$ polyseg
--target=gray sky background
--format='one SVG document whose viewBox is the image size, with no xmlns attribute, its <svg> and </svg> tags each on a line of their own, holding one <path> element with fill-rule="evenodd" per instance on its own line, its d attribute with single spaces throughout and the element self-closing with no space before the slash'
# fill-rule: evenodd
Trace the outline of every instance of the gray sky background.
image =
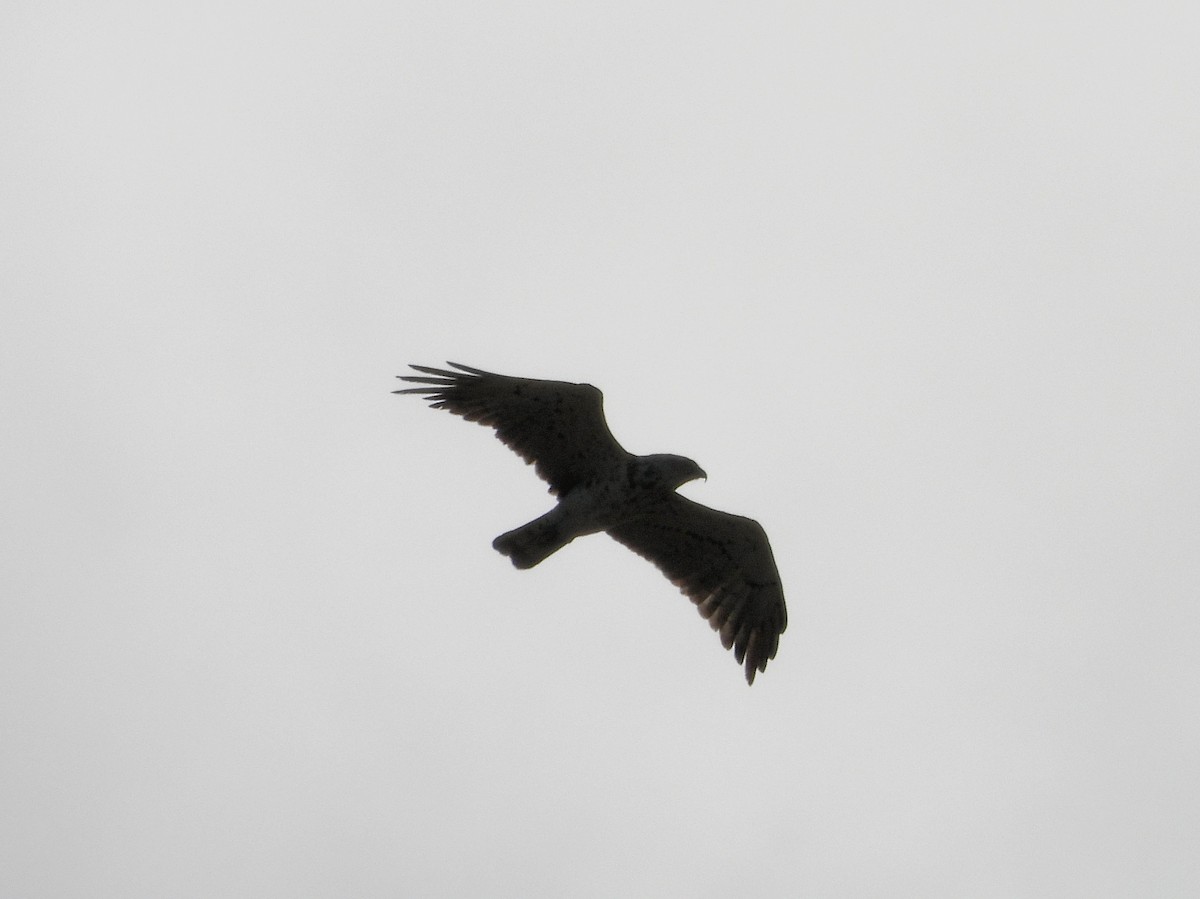
<svg viewBox="0 0 1200 899">
<path fill-rule="evenodd" d="M 0 14 L 0 479 L 0 894 L 17 897 L 647 896 L 1185 897 L 1200 891 L 1200 487 L 1200 12 L 1187 3 L 281 3 L 7 3 Z M 759 518 L 772 537 L 792 616 L 777 658 L 752 689 L 693 608 L 650 566 L 602 536 L 579 541 L 531 572 L 516 572 L 489 541 L 549 508 L 543 484 L 484 430 L 389 393 L 405 364 L 449 359 L 512 374 L 592 381 L 605 391 L 611 426 L 629 450 L 684 452 L 711 476 L 684 489 L 700 502 Z"/>
</svg>

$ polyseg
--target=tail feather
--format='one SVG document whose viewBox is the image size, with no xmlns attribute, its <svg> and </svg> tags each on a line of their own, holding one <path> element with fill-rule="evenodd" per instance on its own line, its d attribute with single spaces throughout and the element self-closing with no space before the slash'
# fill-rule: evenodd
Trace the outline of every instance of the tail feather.
<svg viewBox="0 0 1200 899">
<path fill-rule="evenodd" d="M 493 549 L 510 558 L 514 566 L 520 569 L 527 569 L 535 566 L 571 541 L 574 535 L 563 535 L 562 530 L 556 523 L 546 520 L 548 516 L 544 516 L 527 524 L 499 536 L 493 542 Z"/>
</svg>

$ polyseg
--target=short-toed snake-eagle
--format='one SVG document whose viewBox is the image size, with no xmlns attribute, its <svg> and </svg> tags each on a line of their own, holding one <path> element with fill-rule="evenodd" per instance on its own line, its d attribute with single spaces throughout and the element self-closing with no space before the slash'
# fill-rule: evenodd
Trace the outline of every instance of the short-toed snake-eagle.
<svg viewBox="0 0 1200 899">
<path fill-rule="evenodd" d="M 577 537 L 602 531 L 653 563 L 691 599 L 744 669 L 749 684 L 774 656 L 788 619 L 779 576 L 766 533 L 756 521 L 703 506 L 674 492 L 681 484 L 706 475 L 693 460 L 670 454 L 636 456 L 623 449 L 610 432 L 604 417 L 601 392 L 592 385 L 500 375 L 449 362 L 456 371 L 411 365 L 424 376 L 398 376 L 403 380 L 424 385 L 394 392 L 425 395 L 432 405 L 495 429 L 498 438 L 532 465 L 558 498 L 557 506 L 539 518 L 496 538 L 492 545 L 520 568 L 531 568 Z"/>
</svg>

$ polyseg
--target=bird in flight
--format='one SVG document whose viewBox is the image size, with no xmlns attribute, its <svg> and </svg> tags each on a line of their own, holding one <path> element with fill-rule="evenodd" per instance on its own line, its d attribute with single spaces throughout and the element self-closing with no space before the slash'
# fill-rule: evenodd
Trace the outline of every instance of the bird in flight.
<svg viewBox="0 0 1200 899">
<path fill-rule="evenodd" d="M 604 418 L 602 392 L 589 384 L 504 376 L 452 362 L 453 371 L 410 364 L 422 376 L 400 375 L 401 380 L 424 385 L 395 391 L 399 394 L 420 394 L 432 405 L 494 429 L 498 438 L 531 465 L 559 499 L 555 507 L 540 517 L 495 539 L 492 546 L 522 569 L 533 567 L 578 537 L 602 531 L 657 566 L 695 605 L 744 669 L 749 684 L 774 656 L 788 619 L 779 575 L 765 531 L 756 521 L 701 505 L 675 493 L 682 484 L 707 476 L 693 460 L 673 454 L 634 455 L 624 450 L 612 435 Z"/>
</svg>

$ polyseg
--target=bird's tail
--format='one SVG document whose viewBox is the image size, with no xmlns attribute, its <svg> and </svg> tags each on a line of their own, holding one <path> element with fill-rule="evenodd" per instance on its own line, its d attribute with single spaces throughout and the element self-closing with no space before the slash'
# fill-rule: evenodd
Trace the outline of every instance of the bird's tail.
<svg viewBox="0 0 1200 899">
<path fill-rule="evenodd" d="M 501 535 L 493 541 L 493 547 L 502 554 L 510 558 L 515 567 L 522 569 L 530 568 L 536 565 L 571 541 L 574 535 L 563 533 L 565 529 L 560 526 L 553 511 L 518 528 Z"/>
</svg>

